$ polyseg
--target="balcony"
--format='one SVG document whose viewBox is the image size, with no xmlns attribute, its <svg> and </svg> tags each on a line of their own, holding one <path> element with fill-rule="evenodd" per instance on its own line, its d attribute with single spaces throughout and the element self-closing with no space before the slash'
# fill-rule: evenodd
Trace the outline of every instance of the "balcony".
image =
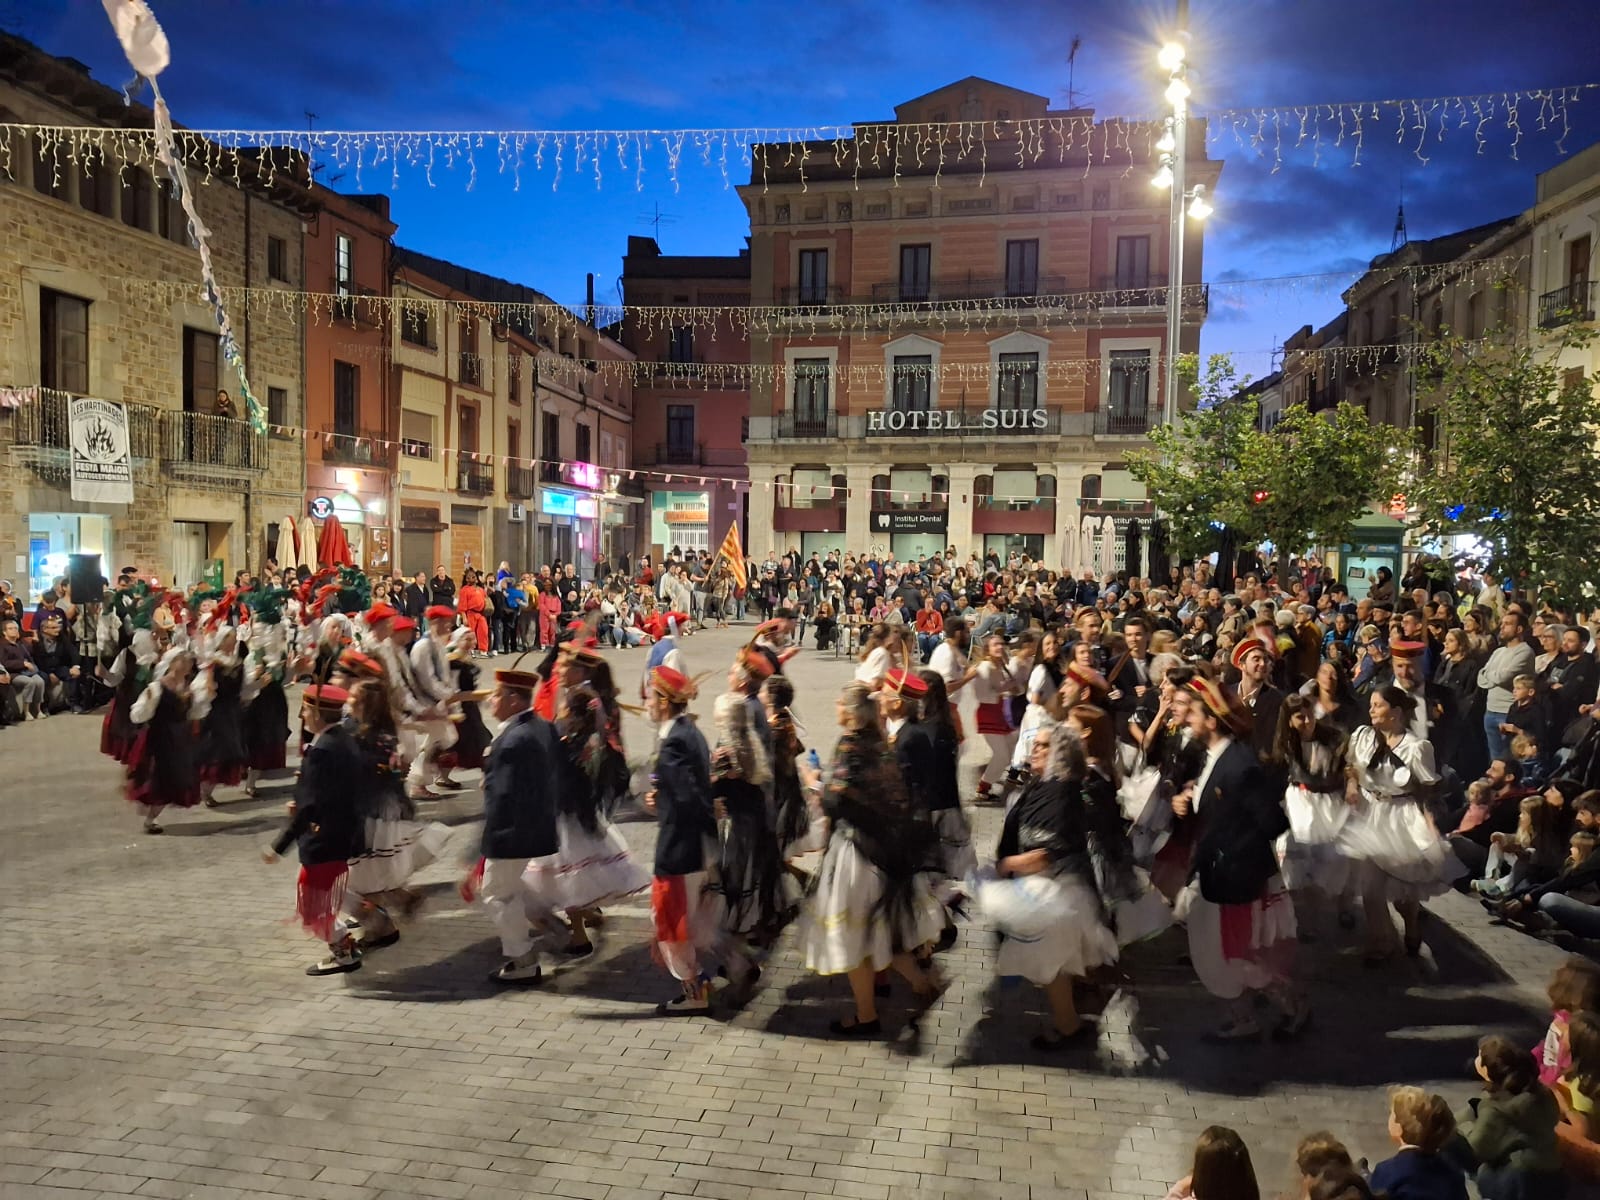
<svg viewBox="0 0 1600 1200">
<path fill-rule="evenodd" d="M 332 307 L 333 321 L 347 323 L 358 329 L 376 329 L 382 327 L 384 307 L 375 299 L 377 293 L 371 288 L 354 286 L 347 283 L 341 286 L 336 280 L 334 287 L 335 294 Z"/>
<path fill-rule="evenodd" d="M 327 464 L 392 470 L 393 462 L 393 448 L 385 445 L 382 434 L 371 430 L 354 431 L 325 425 L 321 442 L 322 461 Z"/>
<path fill-rule="evenodd" d="M 779 293 L 779 303 L 787 306 L 819 307 L 840 303 L 846 299 L 843 288 L 836 285 L 802 285 L 784 288 Z"/>
<path fill-rule="evenodd" d="M 654 463 L 658 465 L 701 465 L 704 461 L 705 443 L 656 443 Z"/>
<path fill-rule="evenodd" d="M 162 411 L 161 416 L 161 457 L 164 469 L 174 475 L 207 480 L 238 480 L 261 473 L 267 466 L 268 451 L 266 434 L 256 432 L 243 420 L 204 413 L 180 411 Z"/>
<path fill-rule="evenodd" d="M 1034 499 L 1020 499 L 982 495 L 973 496 L 973 506 L 976 511 L 1001 513 L 1010 512 L 1054 512 L 1057 498 L 1053 496 L 1038 497 Z"/>
<path fill-rule="evenodd" d="M 535 493 L 535 472 L 532 466 L 512 466 L 507 468 L 507 480 L 506 489 L 508 498 L 514 500 L 531 500 Z"/>
<path fill-rule="evenodd" d="M 1148 434 L 1153 425 L 1159 422 L 1159 414 L 1153 414 L 1148 405 L 1099 409 L 1095 412 L 1094 433 L 1098 436 L 1142 436 Z"/>
<path fill-rule="evenodd" d="M 871 298 L 875 303 L 914 304 L 985 299 L 994 299 L 998 306 L 1024 306 L 1036 303 L 1039 296 L 1063 295 L 1069 290 L 1066 276 L 980 277 L 969 276 L 960 278 L 917 281 L 895 280 L 873 284 Z"/>
<path fill-rule="evenodd" d="M 1554 329 L 1576 321 L 1591 322 L 1595 319 L 1593 299 L 1594 281 L 1578 279 L 1565 286 L 1543 294 L 1539 300 L 1539 328 L 1544 329 Z"/>
<path fill-rule="evenodd" d="M 541 461 L 538 466 L 540 483 L 560 485 L 565 484 L 564 469 L 567 464 L 561 461 Z"/>
<path fill-rule="evenodd" d="M 1060 408 L 959 408 L 911 411 L 871 410 L 865 412 L 862 433 L 868 437 L 924 437 L 928 436 L 989 438 L 1059 436 L 1064 432 L 1064 414 Z"/>
<path fill-rule="evenodd" d="M 476 496 L 488 496 L 494 493 L 494 476 L 492 463 L 463 453 L 458 460 L 456 476 L 456 489 L 460 494 Z"/>
<path fill-rule="evenodd" d="M 1167 302 L 1167 277 L 1163 274 L 1146 274 L 1136 276 L 1102 276 L 1099 281 L 1099 291 L 1112 294 L 1103 299 L 1102 308 L 1164 308 Z"/>
<path fill-rule="evenodd" d="M 821 440 L 836 438 L 838 431 L 838 414 L 831 412 L 819 414 L 807 413 L 781 412 L 774 417 L 774 437 L 778 440 Z"/>
<path fill-rule="evenodd" d="M 70 476 L 70 394 L 52 389 L 35 388 L 36 398 L 8 412 L 11 431 L 11 462 L 32 467 L 39 477 L 55 482 L 65 482 Z M 130 457 L 137 463 L 141 460 L 148 462 L 156 457 L 159 440 L 158 412 L 152 407 L 140 404 L 127 404 Z"/>
</svg>

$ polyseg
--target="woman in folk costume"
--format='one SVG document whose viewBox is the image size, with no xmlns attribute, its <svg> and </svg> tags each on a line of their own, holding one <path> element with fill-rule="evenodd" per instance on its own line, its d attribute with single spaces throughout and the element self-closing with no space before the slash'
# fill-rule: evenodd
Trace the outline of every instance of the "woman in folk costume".
<svg viewBox="0 0 1600 1200">
<path fill-rule="evenodd" d="M 200 638 L 204 646 L 202 668 L 208 677 L 211 694 L 209 709 L 201 724 L 196 755 L 203 803 L 208 807 L 217 807 L 214 792 L 218 786 L 234 786 L 243 780 L 246 767 L 246 753 L 243 729 L 244 664 L 239 652 L 237 631 L 233 625 L 222 624 Z"/>
<path fill-rule="evenodd" d="M 1403 951 L 1414 958 L 1421 952 L 1420 902 L 1445 892 L 1466 870 L 1435 827 L 1424 805 L 1428 789 L 1439 780 L 1431 745 L 1410 730 L 1416 701 L 1407 693 L 1392 685 L 1374 690 L 1369 702 L 1370 724 L 1357 729 L 1349 741 L 1346 799 L 1356 808 L 1339 833 L 1334 852 L 1350 861 L 1354 889 L 1360 892 L 1366 915 L 1366 964 L 1378 965 Z M 1397 937 L 1388 907 L 1397 909 L 1403 924 L 1403 942 Z"/>
<path fill-rule="evenodd" d="M 1117 938 L 1103 921 L 1085 827 L 1082 787 L 1089 770 L 1081 739 L 1073 730 L 1052 721 L 1039 726 L 1032 744 L 1029 781 L 1006 816 L 993 867 L 980 874 L 975 897 L 1002 937 L 995 970 L 1002 977 L 1022 976 L 1044 989 L 1050 1005 L 1053 1029 L 1032 1039 L 1036 1049 L 1057 1050 L 1083 1038 L 1092 1040 L 1094 1027 L 1079 1018 L 1074 999 L 1074 980 L 1117 960 Z"/>
<path fill-rule="evenodd" d="M 362 964 L 349 922 L 341 915 L 348 901 L 348 861 L 361 847 L 365 792 L 371 776 L 350 731 L 340 721 L 347 694 L 343 689 L 324 684 L 308 686 L 302 697 L 301 718 L 303 727 L 311 731 L 313 741 L 303 760 L 294 800 L 288 806 L 290 820 L 275 842 L 261 853 L 264 861 L 274 863 L 293 841 L 300 857 L 296 911 L 303 929 L 328 946 L 328 956 L 305 970 L 307 975 L 322 976 L 358 970 Z"/>
<path fill-rule="evenodd" d="M 284 690 L 288 650 L 283 604 L 288 598 L 287 590 L 271 588 L 248 593 L 243 600 L 251 613 L 249 651 L 245 669 L 243 730 L 247 771 L 245 787 L 246 796 L 255 797 L 262 772 L 283 770 L 286 765 L 286 744 L 289 733 L 287 699 Z"/>
<path fill-rule="evenodd" d="M 896 667 L 887 674 L 879 694 L 888 740 L 894 752 L 908 801 L 919 809 L 933 827 L 937 837 L 942 879 L 935 890 L 951 910 L 960 912 L 966 880 L 977 865 L 969 821 L 960 804 L 958 778 L 959 749 L 943 677 L 928 669 L 917 673 Z M 954 924 L 947 918 L 941 941 L 948 945 L 955 937 Z"/>
<path fill-rule="evenodd" d="M 1152 883 L 1170 904 L 1187 884 L 1196 820 L 1176 817 L 1171 799 L 1197 778 L 1204 761 L 1204 749 L 1189 730 L 1189 714 L 1194 695 L 1188 684 L 1196 675 L 1192 668 L 1180 667 L 1167 672 L 1160 685 L 1160 701 L 1147 729 L 1130 719 L 1130 730 L 1137 731 L 1141 758 L 1157 775 L 1144 807 L 1134 815 L 1129 837 L 1136 863 L 1150 871 Z M 1119 790 L 1125 817 L 1130 809 L 1129 783 Z"/>
<path fill-rule="evenodd" d="M 849 1037 L 875 1036 L 881 1032 L 875 993 L 876 972 L 891 966 L 911 983 L 923 1010 L 935 1001 L 943 984 L 916 965 L 915 951 L 940 937 L 946 913 L 934 894 L 928 877 L 939 870 L 937 839 L 932 828 L 905 795 L 898 770 L 880 728 L 877 702 L 866 686 L 851 683 L 837 702 L 837 719 L 842 731 L 821 803 L 830 823 L 830 834 L 801 935 L 805 966 L 823 975 L 846 974 L 854 1000 L 854 1016 L 830 1023 L 833 1034 Z"/>
<path fill-rule="evenodd" d="M 607 740 L 604 708 L 597 692 L 582 683 L 564 694 L 565 711 L 557 725 L 565 751 L 576 769 L 575 784 L 556 797 L 558 852 L 530 860 L 523 877 L 539 911 L 564 912 L 570 929 L 566 954 L 583 957 L 594 949 L 587 929 L 601 927 L 600 906 L 640 892 L 650 885 L 650 875 L 634 859 L 621 832 L 603 813 L 600 796 L 615 787 L 617 756 Z M 625 780 L 626 763 L 620 767 Z"/>
<path fill-rule="evenodd" d="M 711 790 L 709 749 L 686 709 L 698 691 L 690 678 L 668 667 L 656 667 L 650 673 L 646 709 L 659 731 L 652 790 L 645 798 L 646 808 L 656 812 L 659 820 L 652 888 L 652 906 L 656 957 L 681 985 L 681 995 L 656 1007 L 659 1016 L 690 1016 L 703 1014 L 709 1010 L 708 977 L 702 973 L 701 956 L 711 950 L 718 938 L 719 912 L 707 872 L 716 858 L 716 824 Z"/>
<path fill-rule="evenodd" d="M 449 773 L 458 768 L 466 770 L 481 769 L 492 738 L 483 720 L 480 699 L 464 699 L 460 706 L 460 720 L 456 725 L 456 743 L 440 755 L 439 764 L 443 771 L 440 785 L 448 787 L 456 783 Z M 467 697 L 477 694 L 479 670 L 471 661 L 476 638 L 468 627 L 460 626 L 450 634 L 448 657 L 456 694 Z"/>
<path fill-rule="evenodd" d="M 798 758 L 804 749 L 801 729 L 792 709 L 795 694 L 793 682 L 786 675 L 774 674 L 763 683 L 759 694 L 766 711 L 772 743 L 773 804 L 775 815 L 775 834 L 780 856 L 787 864 L 797 857 L 822 849 L 825 843 L 825 822 L 809 788 L 803 783 Z"/>
<path fill-rule="evenodd" d="M 1263 996 L 1274 1009 L 1273 1036 L 1291 1038 L 1302 1032 L 1310 1018 L 1310 1007 L 1295 982 L 1293 965 L 1297 942 L 1294 910 L 1278 869 L 1275 844 L 1289 824 L 1283 810 L 1281 784 L 1263 768 L 1250 742 L 1250 715 L 1231 690 L 1204 677 L 1191 680 L 1190 728 L 1206 755 L 1199 778 L 1173 799 L 1176 814 L 1197 820 L 1190 880 L 1175 909 L 1186 923 L 1190 956 L 1200 981 L 1208 992 L 1232 1004 L 1231 1017 L 1208 1039 L 1226 1042 L 1258 1039 L 1262 1032 L 1253 998 Z"/>
<path fill-rule="evenodd" d="M 437 858 L 450 836 L 447 825 L 417 821 L 400 768 L 399 741 L 385 685 L 376 679 L 357 681 L 348 693 L 353 738 L 368 772 L 363 790 L 361 846 L 349 858 L 347 911 L 360 914 L 362 949 L 380 949 L 400 940 L 394 916 L 409 916 L 420 904 L 422 895 L 406 886 L 411 876 Z"/>
<path fill-rule="evenodd" d="M 463 573 L 463 583 L 457 597 L 457 608 L 462 620 L 474 633 L 478 654 L 485 657 L 488 653 L 490 644 L 487 614 L 489 603 L 487 593 L 481 582 L 481 576 L 475 571 L 469 570 Z"/>
<path fill-rule="evenodd" d="M 168 631 L 157 628 L 134 629 L 130 642 L 118 652 L 109 664 L 97 666 L 97 675 L 113 688 L 113 696 L 102 726 L 100 752 L 125 765 L 138 737 L 138 731 L 131 718 L 133 705 L 151 681 L 156 665 L 169 643 Z"/>
<path fill-rule="evenodd" d="M 174 648 L 167 650 L 155 668 L 153 679 L 131 706 L 130 719 L 140 729 L 128 759 L 127 795 L 144 817 L 144 830 L 148 835 L 165 832 L 156 818 L 166 806 L 193 807 L 201 802 L 201 788 L 195 756 L 194 723 L 204 718 L 211 698 L 204 687 L 195 687 L 196 657 L 186 649 Z"/>
<path fill-rule="evenodd" d="M 760 974 L 756 949 L 768 942 L 783 920 L 782 867 L 778 844 L 768 817 L 766 794 L 772 783 L 770 760 L 762 740 L 752 723 L 744 670 L 737 662 L 730 672 L 730 690 L 717 697 L 714 705 L 715 739 L 711 754 L 712 793 L 719 821 L 717 876 L 723 899 L 722 927 L 729 956 L 740 970 L 739 986 L 748 988 Z"/>
<path fill-rule="evenodd" d="M 1271 764 L 1286 776 L 1284 804 L 1290 827 L 1279 842 L 1279 856 L 1286 885 L 1295 893 L 1326 885 L 1334 875 L 1335 891 L 1348 873 L 1339 859 L 1337 843 L 1353 808 L 1344 798 L 1347 779 L 1347 737 L 1333 721 L 1316 717 L 1314 698 L 1298 692 L 1287 695 L 1280 708 Z"/>
</svg>

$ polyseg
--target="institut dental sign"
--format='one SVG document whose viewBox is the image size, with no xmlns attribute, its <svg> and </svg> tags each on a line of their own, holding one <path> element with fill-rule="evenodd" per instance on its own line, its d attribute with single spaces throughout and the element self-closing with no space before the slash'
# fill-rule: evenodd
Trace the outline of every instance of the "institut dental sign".
<svg viewBox="0 0 1600 1200">
<path fill-rule="evenodd" d="M 871 434 L 888 432 L 918 434 L 950 433 L 963 434 L 1034 433 L 1046 431 L 1048 413 L 1043 409 L 987 409 L 976 411 L 934 409 L 925 411 L 868 411 L 866 433 Z"/>
</svg>

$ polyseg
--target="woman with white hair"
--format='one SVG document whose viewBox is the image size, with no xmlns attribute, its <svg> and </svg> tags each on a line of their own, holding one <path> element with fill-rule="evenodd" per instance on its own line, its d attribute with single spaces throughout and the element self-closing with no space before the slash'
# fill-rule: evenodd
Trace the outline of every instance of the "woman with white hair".
<svg viewBox="0 0 1600 1200">
<path fill-rule="evenodd" d="M 1081 738 L 1067 726 L 1048 721 L 1035 735 L 1031 754 L 1033 778 L 1007 814 L 992 870 L 986 872 L 977 889 L 977 900 L 1003 936 L 995 967 L 999 976 L 1023 976 L 1044 989 L 1051 1008 L 1053 1029 L 1032 1039 L 1035 1049 L 1056 1050 L 1083 1039 L 1092 1040 L 1094 1029 L 1077 1015 L 1072 981 L 1117 958 L 1117 937 L 1103 921 L 1090 858 L 1081 790 L 1088 766 Z"/>
</svg>

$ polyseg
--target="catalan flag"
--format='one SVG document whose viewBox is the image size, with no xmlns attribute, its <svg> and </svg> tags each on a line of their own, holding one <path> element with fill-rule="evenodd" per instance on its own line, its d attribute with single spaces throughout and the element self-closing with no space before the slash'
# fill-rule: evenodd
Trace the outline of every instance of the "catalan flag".
<svg viewBox="0 0 1600 1200">
<path fill-rule="evenodd" d="M 741 589 L 748 589 L 748 578 L 745 559 L 740 540 L 737 519 L 731 525 L 720 546 L 718 557 L 719 561 L 725 560 L 731 574 Z"/>
</svg>

